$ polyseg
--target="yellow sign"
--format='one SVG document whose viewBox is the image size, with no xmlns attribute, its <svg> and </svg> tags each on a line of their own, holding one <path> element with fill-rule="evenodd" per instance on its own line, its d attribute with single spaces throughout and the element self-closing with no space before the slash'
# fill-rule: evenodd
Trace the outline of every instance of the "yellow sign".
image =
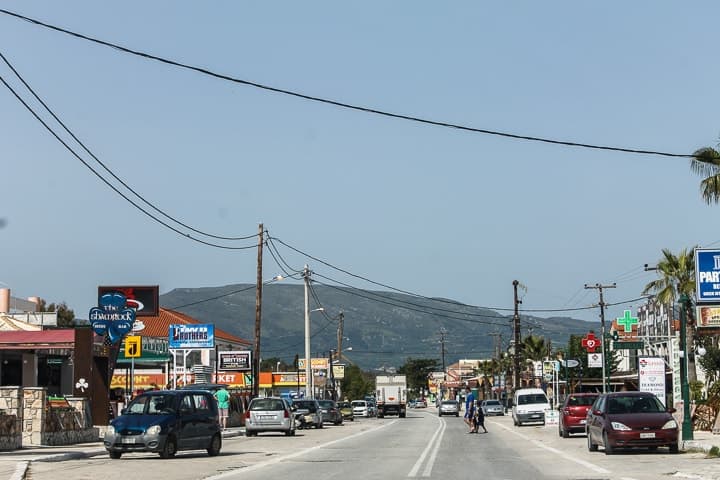
<svg viewBox="0 0 720 480">
<path fill-rule="evenodd" d="M 126 358 L 137 358 L 141 357 L 142 352 L 141 343 L 141 336 L 127 336 L 125 339 L 125 343 L 124 354 Z"/>
</svg>

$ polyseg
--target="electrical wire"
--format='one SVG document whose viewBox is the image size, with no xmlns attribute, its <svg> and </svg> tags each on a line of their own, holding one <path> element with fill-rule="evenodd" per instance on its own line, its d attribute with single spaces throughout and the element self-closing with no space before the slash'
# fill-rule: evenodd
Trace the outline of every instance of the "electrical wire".
<svg viewBox="0 0 720 480">
<path fill-rule="evenodd" d="M 164 307 L 170 309 L 175 309 L 175 310 L 192 306 L 223 298 L 247 291 L 252 290 L 257 288 L 256 284 L 245 288 L 244 288 L 201 300 L 181 305 L 169 307 Z M 279 280 L 277 278 L 273 278 L 273 279 L 263 282 L 263 285 L 268 285 Z"/>
<path fill-rule="evenodd" d="M 199 67 L 135 50 L 59 27 L 4 9 L 0 9 L 0 13 L 20 19 L 36 25 L 78 38 L 146 59 L 157 61 L 169 65 L 189 70 L 219 79 L 301 99 L 380 116 L 434 126 L 512 139 L 571 147 L 636 154 L 660 156 L 676 158 L 695 158 L 694 154 L 682 154 L 643 149 L 618 147 L 585 143 L 518 134 L 486 129 L 476 128 L 454 123 L 439 121 L 381 110 L 305 94 L 290 90 L 275 87 L 214 72 L 208 69 Z"/>
<path fill-rule="evenodd" d="M 0 52 L 0 57 L 33 96 L 68 134 L 107 172 L 117 181 L 136 196 L 140 200 L 145 204 L 169 220 L 185 228 L 201 235 L 216 239 L 233 241 L 244 240 L 253 238 L 257 235 L 252 235 L 237 237 L 233 237 L 221 236 L 205 232 L 186 224 L 165 212 L 151 203 L 119 177 L 86 146 L 67 126 L 43 100 L 19 73 L 2 52 Z"/>
<path fill-rule="evenodd" d="M 146 210 L 131 199 L 106 179 L 87 162 L 60 137 L 32 108 L 29 104 L 25 102 L 6 80 L 3 76 L 0 76 L 0 80 L 17 99 L 45 128 L 59 142 L 76 158 L 85 166 L 89 169 L 104 183 L 124 199 L 151 219 L 183 237 L 204 245 L 216 248 L 230 250 L 240 250 L 256 248 L 256 245 L 244 246 L 226 246 L 207 241 L 197 238 L 170 225 Z"/>
</svg>

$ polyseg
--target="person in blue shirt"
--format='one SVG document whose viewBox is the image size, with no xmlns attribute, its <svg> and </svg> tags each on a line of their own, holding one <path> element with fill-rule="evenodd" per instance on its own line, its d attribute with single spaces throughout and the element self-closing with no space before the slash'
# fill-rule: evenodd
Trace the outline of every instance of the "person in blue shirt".
<svg viewBox="0 0 720 480">
<path fill-rule="evenodd" d="M 475 399 L 470 387 L 466 387 L 465 410 L 464 419 L 465 423 L 469 426 L 470 430 L 468 433 L 476 433 L 476 428 L 474 424 L 475 410 Z"/>
</svg>

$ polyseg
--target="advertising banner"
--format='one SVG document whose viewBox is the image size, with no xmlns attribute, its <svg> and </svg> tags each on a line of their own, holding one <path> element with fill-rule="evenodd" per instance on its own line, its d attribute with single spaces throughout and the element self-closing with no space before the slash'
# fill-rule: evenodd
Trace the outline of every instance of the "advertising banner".
<svg viewBox="0 0 720 480">
<path fill-rule="evenodd" d="M 701 249 L 699 248 L 695 250 L 696 289 L 697 303 L 720 303 L 720 250 L 716 249 Z"/>
<path fill-rule="evenodd" d="M 135 315 L 139 317 L 144 316 L 157 316 L 159 313 L 159 286 L 98 286 L 98 299 L 102 298 L 102 296 L 108 293 L 120 293 L 125 296 L 127 308 L 131 308 L 135 311 Z"/>
<path fill-rule="evenodd" d="M 169 327 L 169 349 L 195 349 L 214 348 L 214 324 L 171 324 Z"/>
<path fill-rule="evenodd" d="M 696 311 L 697 327 L 700 328 L 710 328 L 708 327 L 720 328 L 720 306 L 713 306 L 706 305 L 702 306 L 697 306 Z"/>
<path fill-rule="evenodd" d="M 218 369 L 223 371 L 228 370 L 247 371 L 252 369 L 251 355 L 251 351 L 218 351 L 219 360 Z"/>
<path fill-rule="evenodd" d="M 659 398 L 664 405 L 666 404 L 665 393 L 665 363 L 663 357 L 638 357 L 639 391 L 653 393 Z"/>
</svg>

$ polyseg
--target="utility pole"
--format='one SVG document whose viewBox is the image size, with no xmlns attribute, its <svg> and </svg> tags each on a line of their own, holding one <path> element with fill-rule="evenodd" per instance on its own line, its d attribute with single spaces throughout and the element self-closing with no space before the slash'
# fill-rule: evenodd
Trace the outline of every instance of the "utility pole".
<svg viewBox="0 0 720 480">
<path fill-rule="evenodd" d="M 314 389 L 311 366 L 310 337 L 310 320 L 309 297 L 310 270 L 305 264 L 302 275 L 304 280 L 304 312 L 305 334 L 305 363 L 306 385 L 306 394 L 307 398 L 312 399 L 314 398 Z"/>
<path fill-rule="evenodd" d="M 603 289 L 608 288 L 616 288 L 616 282 L 608 285 L 604 285 L 597 283 L 593 285 L 584 284 L 584 289 L 597 289 L 599 292 L 599 299 L 601 326 L 601 337 L 602 341 L 601 345 L 602 363 L 602 392 L 606 393 L 607 389 L 606 384 L 606 379 L 607 375 L 606 368 L 607 359 L 606 342 L 605 311 L 605 304 L 603 294 Z"/>
<path fill-rule="evenodd" d="M 254 350 L 253 373 L 253 397 L 259 397 L 260 361 L 261 318 L 262 302 L 262 263 L 264 232 L 263 224 L 259 223 L 258 242 L 257 267 L 256 300 L 255 311 L 255 327 Z"/>
<path fill-rule="evenodd" d="M 513 374 L 514 389 L 517 390 L 520 386 L 520 352 L 521 344 L 520 325 L 519 306 L 522 302 L 518 297 L 518 287 L 519 283 L 517 280 L 513 280 L 514 298 L 514 313 L 513 320 L 514 342 L 513 364 L 514 376 Z"/>
<path fill-rule="evenodd" d="M 340 311 L 338 315 L 337 339 L 337 348 L 336 353 L 339 360 L 342 356 L 342 342 L 343 338 L 344 318 L 344 312 Z"/>
</svg>

